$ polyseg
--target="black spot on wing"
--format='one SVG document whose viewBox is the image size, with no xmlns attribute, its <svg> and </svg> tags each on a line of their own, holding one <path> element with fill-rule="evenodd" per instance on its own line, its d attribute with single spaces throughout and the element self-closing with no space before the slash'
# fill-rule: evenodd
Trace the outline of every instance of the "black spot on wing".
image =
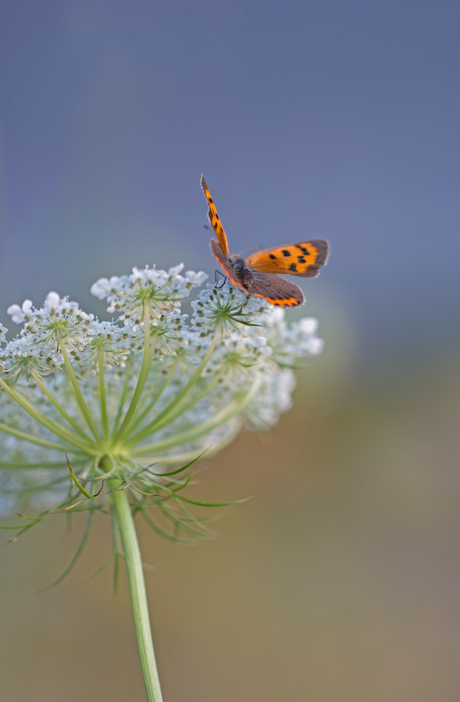
<svg viewBox="0 0 460 702">
<path fill-rule="evenodd" d="M 269 254 L 270 259 L 275 260 L 276 260 L 277 257 L 273 254 Z"/>
<path fill-rule="evenodd" d="M 286 249 L 283 249 L 282 252 L 283 256 L 288 257 L 292 256 L 291 255 L 290 251 Z"/>
<path fill-rule="evenodd" d="M 293 271 L 297 271 L 297 264 L 295 263 L 291 263 L 289 267 L 289 270 Z"/>
</svg>

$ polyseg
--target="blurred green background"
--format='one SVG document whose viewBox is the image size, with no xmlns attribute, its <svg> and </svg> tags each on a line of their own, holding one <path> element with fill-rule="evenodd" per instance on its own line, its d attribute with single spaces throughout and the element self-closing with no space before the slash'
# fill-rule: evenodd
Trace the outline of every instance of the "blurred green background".
<svg viewBox="0 0 460 702">
<path fill-rule="evenodd" d="M 146 574 L 155 642 L 166 702 L 273 702 L 284 699 L 294 702 L 456 702 L 460 697 L 460 611 L 459 340 L 459 106 L 460 3 L 448 1 L 329 2 L 155 0 L 27 0 L 0 3 L 0 299 L 3 324 L 7 305 L 30 297 L 38 306 L 51 289 L 104 316 L 104 305 L 89 296 L 89 285 L 100 276 L 129 272 L 132 265 L 183 263 L 214 275 L 199 177 L 205 173 L 234 251 L 306 238 L 328 237 L 333 247 L 330 262 L 318 280 L 305 281 L 306 314 L 318 316 L 325 351 L 299 373 L 293 408 L 267 436 L 246 432 L 216 458 L 205 461 L 196 495 L 210 499 L 254 498 L 221 514 L 218 539 L 189 548 L 167 544 L 139 523 L 143 559 L 156 569 Z M 101 519 L 78 566 L 58 588 L 37 595 L 67 566 L 84 525 L 77 522 L 71 536 L 63 540 L 65 525 L 56 519 L 1 549 L 0 638 L 2 700 L 17 701 L 144 700 L 125 579 L 118 600 L 112 598 L 110 571 L 86 581 L 110 553 L 110 526 Z"/>
</svg>

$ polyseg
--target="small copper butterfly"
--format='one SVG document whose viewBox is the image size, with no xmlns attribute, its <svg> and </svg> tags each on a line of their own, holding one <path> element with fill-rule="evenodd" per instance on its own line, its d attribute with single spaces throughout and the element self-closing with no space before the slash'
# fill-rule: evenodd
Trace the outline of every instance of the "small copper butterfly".
<svg viewBox="0 0 460 702">
<path fill-rule="evenodd" d="M 293 307 L 303 304 L 305 300 L 303 293 L 299 286 L 277 274 L 282 273 L 305 278 L 317 277 L 321 267 L 327 263 L 329 252 L 329 243 L 324 240 L 309 240 L 262 250 L 255 253 L 244 259 L 236 255 L 230 255 L 227 238 L 206 182 L 202 175 L 201 186 L 208 203 L 208 218 L 218 240 L 211 239 L 210 243 L 211 251 L 229 279 L 245 292 L 265 299 L 271 304 L 283 307 Z"/>
</svg>

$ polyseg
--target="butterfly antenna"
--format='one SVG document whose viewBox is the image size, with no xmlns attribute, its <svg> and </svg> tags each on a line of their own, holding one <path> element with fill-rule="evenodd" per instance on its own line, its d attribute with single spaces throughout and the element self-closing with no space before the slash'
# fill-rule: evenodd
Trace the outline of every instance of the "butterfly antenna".
<svg viewBox="0 0 460 702">
<path fill-rule="evenodd" d="M 262 248 L 259 246 L 255 247 L 251 247 L 243 250 L 237 255 L 240 257 L 241 257 L 243 253 L 250 251 L 256 250 L 260 250 Z"/>
</svg>

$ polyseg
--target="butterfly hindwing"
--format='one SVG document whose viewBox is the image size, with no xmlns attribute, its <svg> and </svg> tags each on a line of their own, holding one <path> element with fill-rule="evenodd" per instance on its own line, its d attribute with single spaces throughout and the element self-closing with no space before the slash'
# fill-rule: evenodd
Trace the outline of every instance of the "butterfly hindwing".
<svg viewBox="0 0 460 702">
<path fill-rule="evenodd" d="M 216 235 L 223 253 L 228 257 L 229 255 L 229 251 L 227 238 L 209 190 L 205 180 L 203 176 L 201 176 L 201 186 L 208 203 L 208 219 Z"/>
<path fill-rule="evenodd" d="M 276 274 L 271 274 L 260 272 L 255 272 L 253 283 L 248 289 L 249 293 L 265 299 L 271 304 L 283 307 L 294 307 L 303 304 L 305 300 L 303 293 L 299 286 L 292 282 Z"/>
<path fill-rule="evenodd" d="M 329 245 L 327 241 L 321 240 L 311 240 L 282 246 L 274 247 L 254 253 L 245 259 L 246 264 L 251 270 L 267 273 L 281 273 L 308 278 L 317 276 L 320 268 L 327 262 L 329 251 Z"/>
</svg>

